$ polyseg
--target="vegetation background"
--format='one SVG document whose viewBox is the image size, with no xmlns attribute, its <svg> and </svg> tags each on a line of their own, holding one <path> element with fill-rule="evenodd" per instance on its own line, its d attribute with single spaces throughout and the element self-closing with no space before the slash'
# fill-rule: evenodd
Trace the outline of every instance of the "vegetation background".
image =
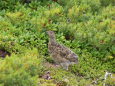
<svg viewBox="0 0 115 86">
<path fill-rule="evenodd" d="M 115 73 L 115 0 L 30 0 L 32 3 L 26 3 L 25 0 L 0 0 L 0 57 L 0 86 L 92 86 L 90 85 L 97 86 L 103 86 L 104 81 L 104 77 L 105 71 Z M 79 57 L 79 65 L 72 65 L 69 69 L 69 71 L 64 70 L 61 68 L 56 68 L 52 66 L 53 60 L 49 55 L 47 46 L 48 42 L 48 37 L 46 33 L 47 30 L 51 30 L 55 31 L 58 42 L 63 44 L 72 49 Z M 42 76 L 46 71 L 50 71 L 52 79 L 48 80 L 43 79 Z M 106 86 L 115 86 L 115 79 L 108 78 L 106 82 Z M 2 54 L 6 54 L 7 55 L 4 59 Z"/>
</svg>

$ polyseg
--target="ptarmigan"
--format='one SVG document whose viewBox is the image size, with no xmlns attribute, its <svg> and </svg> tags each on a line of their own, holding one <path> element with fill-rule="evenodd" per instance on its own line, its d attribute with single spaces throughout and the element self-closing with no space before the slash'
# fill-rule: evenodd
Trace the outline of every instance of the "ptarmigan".
<svg viewBox="0 0 115 86">
<path fill-rule="evenodd" d="M 77 64 L 78 62 L 78 56 L 72 51 L 68 48 L 63 45 L 60 44 L 56 42 L 55 33 L 52 31 L 47 31 L 47 33 L 49 36 L 48 50 L 51 56 L 55 62 L 56 64 L 61 65 L 64 69 L 68 70 L 68 66 L 72 64 Z"/>
</svg>

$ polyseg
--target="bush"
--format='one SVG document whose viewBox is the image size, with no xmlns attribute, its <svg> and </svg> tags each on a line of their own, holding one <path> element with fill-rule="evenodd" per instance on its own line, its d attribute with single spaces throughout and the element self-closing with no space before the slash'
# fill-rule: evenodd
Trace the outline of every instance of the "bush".
<svg viewBox="0 0 115 86">
<path fill-rule="evenodd" d="M 37 82 L 41 85 L 66 85 L 75 86 L 76 84 L 82 86 L 91 85 L 93 81 L 99 79 L 98 85 L 101 86 L 103 84 L 100 78 L 103 78 L 104 72 L 106 70 L 110 72 L 115 72 L 114 65 L 115 48 L 114 44 L 115 24 L 115 16 L 114 18 L 115 12 L 114 1 L 110 0 L 72 0 L 44 0 L 32 0 L 32 2 L 28 4 L 22 2 L 18 0 L 2 0 L 0 4 L 0 50 L 5 50 L 12 55 L 3 59 L 0 58 L 0 78 L 0 86 L 14 86 L 12 85 L 23 86 L 30 85 L 34 86 L 38 85 Z M 47 30 L 53 30 L 56 34 L 56 38 L 58 42 L 63 44 L 72 49 L 79 57 L 79 64 L 71 66 L 69 71 L 62 70 L 61 68 L 56 69 L 54 68 L 43 67 L 44 59 L 46 63 L 48 62 L 53 63 L 52 58 L 49 58 L 48 45 L 47 47 L 48 41 L 48 37 L 46 33 Z M 42 74 L 47 70 L 51 70 L 53 79 L 51 80 L 44 80 L 39 77 Z M 108 81 L 109 84 L 113 84 L 114 82 Z M 38 51 L 40 55 L 38 57 Z"/>
<path fill-rule="evenodd" d="M 42 60 L 38 55 L 38 53 L 36 49 L 29 51 L 28 49 L 27 53 L 24 54 L 26 55 L 17 55 L 13 54 L 9 57 L 5 57 L 7 58 L 3 60 L 1 58 L 0 61 L 0 65 L 1 63 L 0 70 L 1 73 L 0 74 L 1 79 L 0 77 L 0 84 L 3 84 L 5 86 L 17 86 L 15 85 L 20 86 L 37 86 L 38 82 L 38 76 L 41 75 L 42 71 L 43 71 L 43 67 L 41 63 L 42 61 Z"/>
<path fill-rule="evenodd" d="M 100 0 L 102 6 L 108 6 L 110 4 L 115 5 L 115 1 L 113 0 L 105 0 L 107 1 L 103 0 Z"/>
</svg>

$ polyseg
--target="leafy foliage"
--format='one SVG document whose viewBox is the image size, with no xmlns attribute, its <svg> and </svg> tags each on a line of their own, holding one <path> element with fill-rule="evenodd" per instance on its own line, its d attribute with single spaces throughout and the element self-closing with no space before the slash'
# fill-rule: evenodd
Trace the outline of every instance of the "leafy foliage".
<svg viewBox="0 0 115 86">
<path fill-rule="evenodd" d="M 41 65 L 42 59 L 39 57 L 38 59 L 38 53 L 36 49 L 35 49 L 31 51 L 28 50 L 26 54 L 25 52 L 25 55 L 17 55 L 13 54 L 9 57 L 5 57 L 7 58 L 3 60 L 1 58 L 0 62 L 1 66 L 0 67 L 0 77 L 3 77 L 1 78 L 0 79 L 0 84 L 3 84 L 5 86 L 16 86 L 14 85 L 23 86 L 33 86 L 37 85 L 38 82 L 37 81 L 38 74 L 40 75 L 42 73 L 43 69 L 42 64 Z"/>
<path fill-rule="evenodd" d="M 39 84 L 44 86 L 48 85 L 52 86 L 59 85 L 66 86 L 66 85 L 70 86 L 74 86 L 78 85 L 80 86 L 84 86 L 92 84 L 92 82 L 99 78 L 98 86 L 102 86 L 102 82 L 100 78 L 104 77 L 104 71 L 109 71 L 115 73 L 115 44 L 114 46 L 115 38 L 114 40 L 115 32 L 115 11 L 114 0 L 31 0 L 31 3 L 24 3 L 24 0 L 2 0 L 0 4 L 0 50 L 6 50 L 12 55 L 3 59 L 0 58 L 0 86 L 37 86 L 39 82 Z M 73 50 L 79 57 L 79 64 L 70 66 L 70 70 L 68 71 L 62 70 L 61 68 L 57 69 L 53 68 L 48 68 L 47 66 L 43 67 L 45 62 L 53 63 L 53 61 L 50 57 L 47 49 L 48 38 L 46 34 L 46 30 L 51 30 L 55 31 L 58 43 L 62 43 Z M 46 70 L 51 70 L 53 79 L 48 81 L 42 79 L 38 76 L 42 75 Z M 114 81 L 108 80 L 107 84 L 112 85 Z"/>
</svg>

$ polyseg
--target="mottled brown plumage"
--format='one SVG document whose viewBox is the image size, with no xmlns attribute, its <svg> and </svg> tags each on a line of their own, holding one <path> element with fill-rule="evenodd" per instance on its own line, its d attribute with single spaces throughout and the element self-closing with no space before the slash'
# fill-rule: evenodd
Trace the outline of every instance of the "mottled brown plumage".
<svg viewBox="0 0 115 86">
<path fill-rule="evenodd" d="M 52 58 L 54 59 L 55 63 L 61 65 L 64 69 L 68 70 L 68 66 L 71 64 L 77 64 L 78 62 L 78 56 L 72 51 L 68 48 L 63 45 L 60 44 L 56 42 L 55 33 L 52 31 L 47 31 L 47 33 L 49 36 L 48 50 Z"/>
</svg>

